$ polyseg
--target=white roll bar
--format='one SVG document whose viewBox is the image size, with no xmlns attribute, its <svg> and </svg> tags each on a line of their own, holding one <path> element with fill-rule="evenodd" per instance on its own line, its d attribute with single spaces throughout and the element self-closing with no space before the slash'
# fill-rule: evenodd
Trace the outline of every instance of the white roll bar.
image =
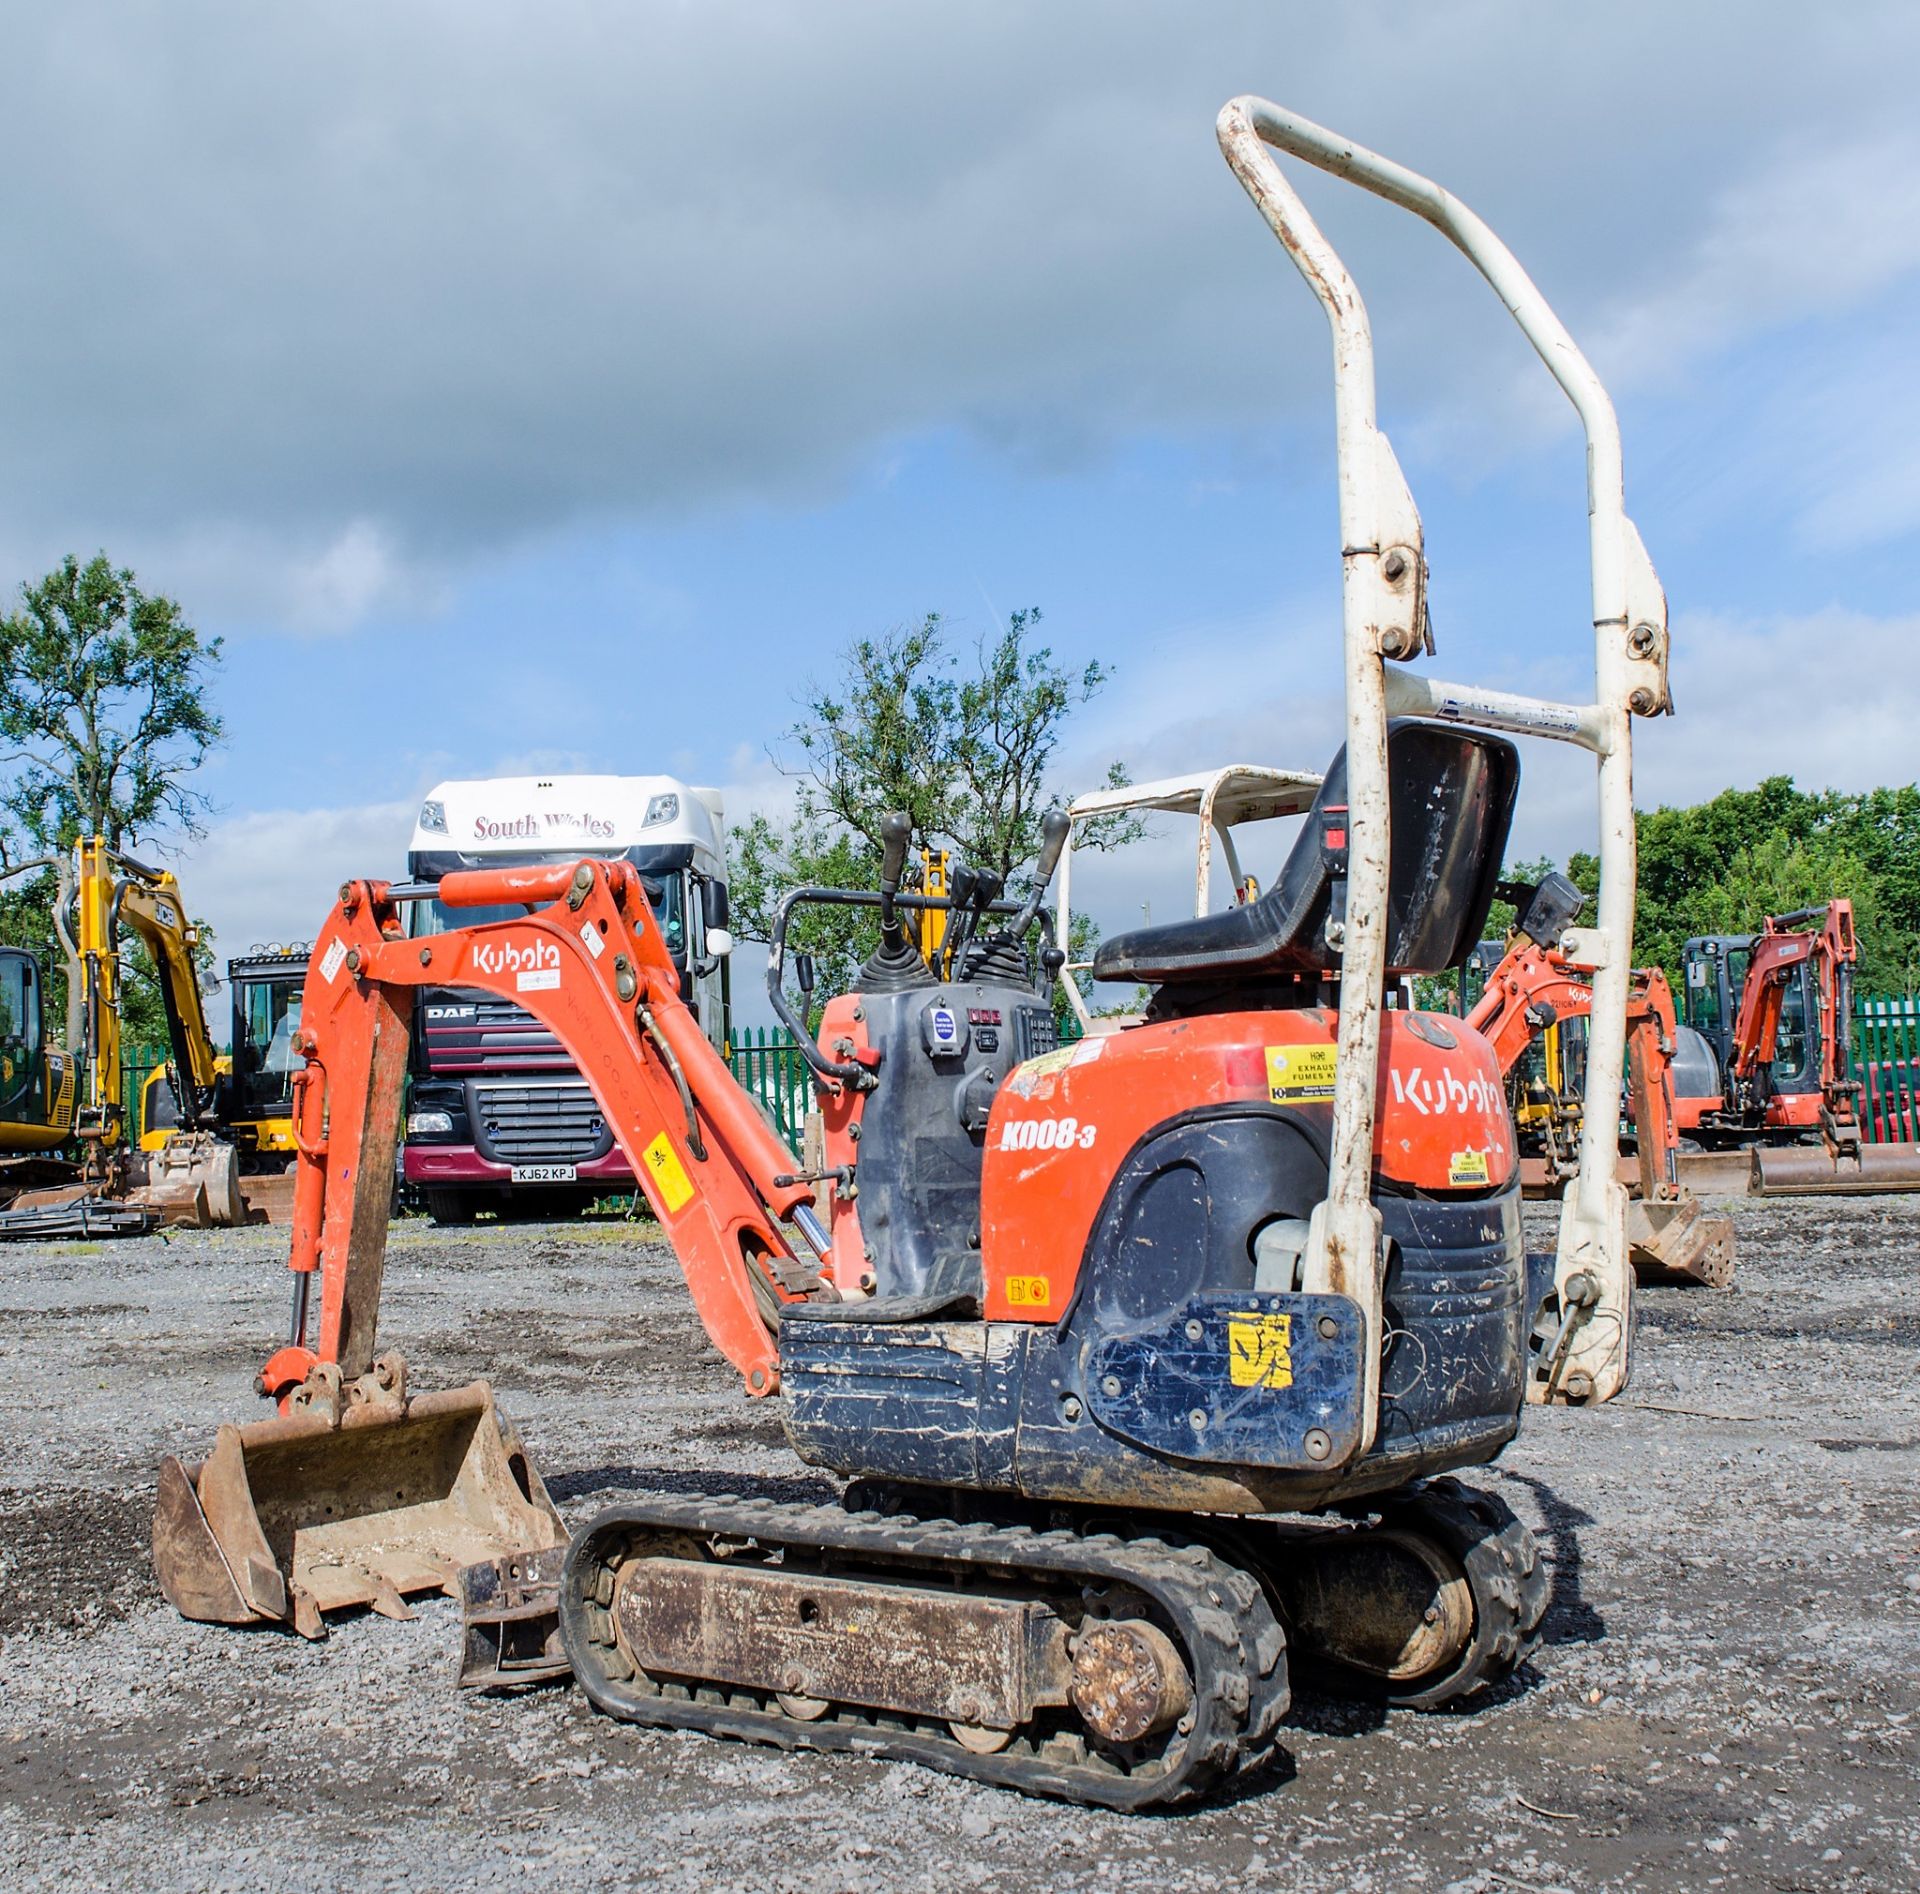
<svg viewBox="0 0 1920 1894">
<path fill-rule="evenodd" d="M 1376 1075 L 1385 962 L 1389 852 L 1385 727 L 1389 713 L 1447 718 L 1576 743 L 1598 758 L 1600 888 L 1596 926 L 1561 943 L 1593 973 L 1594 990 L 1578 1182 L 1563 1211 L 1556 1278 L 1563 1305 L 1588 1307 L 1553 1392 L 1604 1400 L 1625 1383 L 1632 1280 L 1625 1234 L 1625 1194 L 1615 1175 L 1635 886 L 1630 717 L 1668 711 L 1666 600 L 1624 504 L 1620 436 L 1613 406 L 1599 378 L 1512 254 L 1476 215 L 1430 180 L 1264 100 L 1242 96 L 1223 108 L 1216 127 L 1225 158 L 1325 308 L 1333 335 L 1341 534 L 1350 841 L 1331 1178 L 1307 1254 L 1307 1286 L 1353 1296 L 1380 1333 L 1380 1221 L 1370 1199 Z M 1376 424 L 1373 348 L 1365 307 L 1354 281 L 1266 147 L 1286 152 L 1415 213 L 1442 231 L 1482 273 L 1573 404 L 1586 434 L 1596 700 L 1568 706 L 1386 670 L 1385 659 L 1407 661 L 1432 648 L 1425 606 L 1426 575 L 1419 515 L 1390 446 Z M 1378 1386 L 1378 1350 L 1370 1366 L 1367 1432 L 1370 1441 Z"/>
</svg>

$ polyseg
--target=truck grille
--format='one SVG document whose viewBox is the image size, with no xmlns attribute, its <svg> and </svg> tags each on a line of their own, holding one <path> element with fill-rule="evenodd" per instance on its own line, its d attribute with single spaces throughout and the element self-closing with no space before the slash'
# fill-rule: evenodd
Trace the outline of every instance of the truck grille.
<svg viewBox="0 0 1920 1894">
<path fill-rule="evenodd" d="M 499 1163 L 581 1163 L 607 1155 L 614 1140 L 590 1088 L 584 1082 L 471 1083 L 471 1113 L 475 1144 L 482 1155 Z"/>
<path fill-rule="evenodd" d="M 463 990 L 436 989 L 425 998 L 420 1019 L 424 1070 L 434 1074 L 451 1074 L 495 1068 L 568 1067 L 571 1063 L 556 1037 L 532 1015 L 511 1001 Z"/>
</svg>

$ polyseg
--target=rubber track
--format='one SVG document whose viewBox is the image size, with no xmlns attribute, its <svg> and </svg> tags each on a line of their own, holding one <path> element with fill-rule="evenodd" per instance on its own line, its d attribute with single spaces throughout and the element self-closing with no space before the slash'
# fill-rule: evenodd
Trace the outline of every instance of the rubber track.
<svg viewBox="0 0 1920 1894">
<path fill-rule="evenodd" d="M 1156 1539 L 937 1521 L 723 1497 L 665 1495 L 604 1510 L 576 1535 L 561 1585 L 560 1632 L 577 1680 L 597 1709 L 622 1719 L 798 1748 L 851 1752 L 914 1763 L 1026 1792 L 1124 1811 L 1187 1801 L 1268 1759 L 1289 1702 L 1284 1636 L 1256 1580 L 1197 1546 L 1170 1546 Z M 610 1574 L 635 1530 L 738 1539 L 823 1553 L 898 1564 L 905 1583 L 977 1568 L 983 1596 L 1005 1590 L 995 1571 L 1028 1575 L 1044 1589 L 1080 1580 L 1120 1581 L 1149 1595 L 1175 1627 L 1194 1678 L 1194 1726 L 1155 1757 L 1131 1766 L 1072 1735 L 1015 1739 L 998 1755 L 968 1752 L 941 1723 L 837 1707 L 815 1721 L 787 1716 L 773 1692 L 628 1681 L 612 1635 Z"/>
</svg>

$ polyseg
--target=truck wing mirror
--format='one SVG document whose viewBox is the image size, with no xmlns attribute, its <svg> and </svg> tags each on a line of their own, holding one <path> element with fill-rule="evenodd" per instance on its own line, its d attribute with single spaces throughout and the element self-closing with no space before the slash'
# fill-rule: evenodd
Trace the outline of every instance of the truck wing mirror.
<svg viewBox="0 0 1920 1894">
<path fill-rule="evenodd" d="M 733 947 L 733 937 L 725 926 L 709 925 L 706 930 L 705 941 L 709 958 L 716 961 L 729 955 Z"/>
</svg>

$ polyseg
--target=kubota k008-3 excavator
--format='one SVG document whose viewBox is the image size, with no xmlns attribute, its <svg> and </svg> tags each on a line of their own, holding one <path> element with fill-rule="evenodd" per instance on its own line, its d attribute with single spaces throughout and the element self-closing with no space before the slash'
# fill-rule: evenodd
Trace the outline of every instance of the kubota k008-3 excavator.
<svg viewBox="0 0 1920 1894">
<path fill-rule="evenodd" d="M 1288 1704 L 1288 1658 L 1393 1704 L 1448 1704 L 1513 1669 L 1536 1636 L 1547 1592 L 1534 1541 L 1499 1501 L 1441 1477 L 1499 1454 L 1531 1401 L 1604 1401 L 1626 1382 L 1632 1294 L 1613 1110 L 1589 1107 L 1555 1257 L 1526 1255 L 1512 1129 L 1493 1046 L 1456 1018 L 1386 1007 L 1388 977 L 1455 965 L 1478 939 L 1499 871 L 1519 774 L 1510 731 L 1576 742 L 1598 759 L 1599 920 L 1572 944 L 1592 973 L 1592 1075 L 1618 1073 L 1632 948 L 1631 718 L 1667 710 L 1665 600 L 1623 507 L 1618 431 L 1604 389 L 1518 265 L 1480 221 L 1431 183 L 1266 102 L 1239 99 L 1218 124 L 1227 160 L 1322 302 L 1335 337 L 1347 737 L 1272 888 L 1243 906 L 1109 939 L 1093 973 L 1152 994 L 1138 1027 L 1056 1047 L 1046 989 L 1058 961 L 1038 904 L 1066 825 L 1057 821 L 1029 903 L 898 894 L 908 834 L 892 823 L 877 892 L 799 891 L 776 926 L 768 993 L 783 1008 L 785 913 L 805 899 L 877 906 L 882 943 L 808 1045 L 827 1130 L 819 1174 L 802 1173 L 692 1020 L 637 876 L 618 862 L 448 875 L 435 890 L 445 907 L 527 904 L 528 915 L 409 940 L 400 915 L 421 890 L 353 881 L 318 937 L 302 1010 L 292 1335 L 261 1374 L 279 1416 L 223 1432 L 205 1463 L 164 1467 L 154 1555 L 169 1596 L 192 1615 L 319 1628 L 329 1607 L 466 1582 L 480 1673 L 498 1682 L 568 1669 L 603 1711 L 643 1723 L 916 1760 L 978 1778 L 1128 1809 L 1180 1799 L 1262 1761 Z M 706 1331 L 755 1397 L 779 1397 L 795 1448 L 852 1480 L 843 1509 L 664 1495 L 622 1502 L 566 1536 L 526 1454 L 484 1387 L 415 1396 L 375 1333 L 413 988 L 431 982 L 506 994 L 550 1027 L 594 1090 L 678 1257 Z M 1277 148 L 1352 180 L 1435 223 L 1483 272 L 1577 407 L 1587 432 L 1596 696 L 1560 705 L 1423 679 L 1407 667 L 1430 647 L 1421 521 L 1374 413 L 1371 344 L 1360 294 L 1271 155 Z M 948 901 L 939 973 L 906 941 L 902 910 Z"/>
</svg>

